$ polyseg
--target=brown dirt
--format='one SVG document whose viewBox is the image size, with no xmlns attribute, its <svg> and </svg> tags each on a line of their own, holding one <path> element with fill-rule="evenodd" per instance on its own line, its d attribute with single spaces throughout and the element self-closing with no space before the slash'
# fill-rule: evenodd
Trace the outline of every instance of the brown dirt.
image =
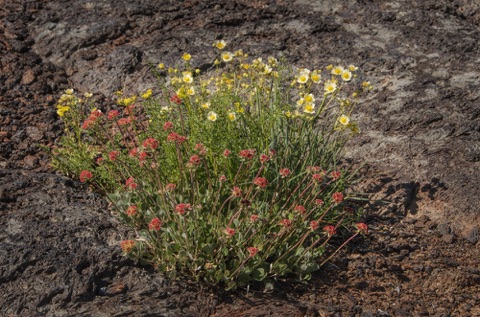
<svg viewBox="0 0 480 317">
<path fill-rule="evenodd" d="M 0 316 L 401 316 L 480 316 L 480 253 L 479 249 L 480 209 L 480 63 L 480 5 L 468 0 L 387 0 L 309 1 L 301 0 L 123 1 L 30 1 L 0 0 L 0 270 Z M 252 55 L 284 55 L 290 62 L 303 67 L 319 67 L 333 63 L 355 63 L 376 88 L 358 110 L 357 118 L 365 132 L 349 144 L 347 155 L 358 162 L 367 161 L 365 180 L 358 189 L 371 194 L 372 199 L 366 210 L 365 219 L 371 229 L 370 235 L 351 244 L 306 285 L 290 280 L 280 281 L 275 291 L 241 290 L 232 294 L 206 289 L 187 281 L 169 281 L 149 268 L 142 267 L 122 257 L 117 243 L 128 233 L 110 214 L 104 199 L 77 182 L 56 174 L 49 168 L 49 158 L 40 146 L 52 146 L 62 133 L 62 125 L 55 111 L 55 99 L 68 87 L 94 92 L 97 99 L 106 102 L 113 91 L 123 88 L 136 92 L 155 85 L 147 64 L 176 61 L 186 49 L 194 56 L 193 63 L 201 68 L 214 58 L 209 45 L 218 38 L 225 38 L 234 49 L 242 49 Z"/>
</svg>

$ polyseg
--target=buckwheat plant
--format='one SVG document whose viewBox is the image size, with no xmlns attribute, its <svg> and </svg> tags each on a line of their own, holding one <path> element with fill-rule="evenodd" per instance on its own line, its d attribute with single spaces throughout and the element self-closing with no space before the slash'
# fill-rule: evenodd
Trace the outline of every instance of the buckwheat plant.
<svg viewBox="0 0 480 317">
<path fill-rule="evenodd" d="M 218 55 L 211 70 L 203 74 L 191 65 L 192 55 L 184 53 L 178 65 L 168 68 L 163 64 L 158 65 L 159 88 L 152 88 L 138 96 L 126 96 L 118 91 L 116 104 L 95 108 L 89 93 L 80 98 L 73 90 L 68 90 L 59 99 L 58 114 L 65 121 L 65 133 L 54 150 L 53 167 L 93 186 L 107 195 L 120 219 L 131 228 L 131 237 L 121 242 L 121 247 L 126 255 L 152 265 L 171 276 L 182 274 L 207 283 L 231 289 L 257 281 L 269 280 L 288 275 L 306 279 L 333 255 L 347 242 L 368 229 L 363 223 L 355 224 L 358 214 L 350 203 L 349 187 L 356 178 L 351 168 L 341 163 L 341 151 L 348 138 L 360 130 L 352 118 L 352 111 L 360 96 L 371 88 L 368 82 L 358 83 L 357 67 L 328 66 L 324 71 L 293 67 L 272 57 L 252 59 L 241 51 L 228 52 L 224 40 L 213 43 Z"/>
</svg>

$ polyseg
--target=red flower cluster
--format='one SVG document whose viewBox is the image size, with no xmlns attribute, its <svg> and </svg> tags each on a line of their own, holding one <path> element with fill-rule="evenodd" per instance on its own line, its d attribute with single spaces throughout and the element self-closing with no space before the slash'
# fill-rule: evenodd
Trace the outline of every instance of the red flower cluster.
<svg viewBox="0 0 480 317">
<path fill-rule="evenodd" d="M 135 216 L 137 212 L 137 206 L 133 205 L 132 205 L 128 207 L 126 211 L 126 214 L 131 217 Z"/>
<path fill-rule="evenodd" d="M 225 149 L 223 153 L 223 155 L 226 159 L 231 153 L 231 151 L 227 149 Z"/>
<path fill-rule="evenodd" d="M 121 241 L 120 245 L 123 252 L 128 253 L 135 247 L 135 241 L 133 240 L 123 240 L 125 241 Z"/>
<path fill-rule="evenodd" d="M 342 193 L 340 192 L 335 192 L 334 194 L 333 192 L 332 198 L 337 204 L 343 201 L 344 197 Z"/>
<path fill-rule="evenodd" d="M 169 121 L 165 122 L 165 123 L 163 127 L 164 132 L 165 131 L 173 129 L 173 123 Z"/>
<path fill-rule="evenodd" d="M 79 178 L 81 182 L 85 182 L 93 177 L 93 175 L 90 171 L 86 170 L 84 170 L 80 173 Z"/>
<path fill-rule="evenodd" d="M 337 171 L 333 171 L 330 173 L 330 177 L 331 176 L 333 180 L 337 180 L 341 177 L 341 173 Z"/>
<path fill-rule="evenodd" d="M 156 139 L 152 138 L 147 138 L 143 143 L 143 145 L 145 148 L 154 150 L 158 148 L 159 144 L 159 143 Z"/>
<path fill-rule="evenodd" d="M 368 226 L 364 223 L 357 223 L 356 226 L 359 232 L 361 232 L 363 234 L 367 234 L 368 232 Z"/>
<path fill-rule="evenodd" d="M 180 144 L 184 143 L 187 139 L 187 137 L 183 136 L 180 135 L 174 132 L 171 132 L 167 137 L 167 141 L 174 142 Z"/>
<path fill-rule="evenodd" d="M 315 205 L 319 206 L 323 205 L 324 201 L 321 199 L 315 199 L 314 204 L 315 202 Z"/>
<path fill-rule="evenodd" d="M 118 125 L 121 126 L 127 125 L 131 123 L 135 118 L 136 117 L 129 116 L 131 117 L 123 118 L 119 119 L 117 122 Z"/>
<path fill-rule="evenodd" d="M 110 161 L 115 161 L 117 157 L 118 157 L 120 153 L 117 151 L 111 151 L 108 156 Z"/>
<path fill-rule="evenodd" d="M 254 214 L 250 216 L 250 221 L 253 222 L 257 221 L 259 216 L 255 214 Z"/>
<path fill-rule="evenodd" d="M 312 179 L 316 182 L 321 182 L 322 180 L 322 175 L 318 173 L 314 173 L 312 176 Z"/>
<path fill-rule="evenodd" d="M 242 191 L 239 187 L 235 186 L 234 186 L 232 190 L 232 195 L 236 197 L 241 197 L 242 195 Z"/>
<path fill-rule="evenodd" d="M 287 168 L 281 168 L 279 172 L 282 177 L 283 178 L 288 177 L 291 173 L 291 171 Z"/>
<path fill-rule="evenodd" d="M 176 188 L 176 184 L 170 183 L 166 185 L 166 190 L 168 191 L 172 191 Z"/>
<path fill-rule="evenodd" d="M 228 227 L 225 229 L 225 233 L 230 237 L 232 237 L 235 233 L 235 229 L 231 228 L 232 227 Z"/>
<path fill-rule="evenodd" d="M 175 207 L 175 211 L 181 215 L 185 214 L 187 211 L 191 209 L 191 204 L 187 203 L 180 203 Z"/>
<path fill-rule="evenodd" d="M 132 157 L 136 157 L 138 154 L 138 149 L 136 148 L 134 148 L 129 151 L 129 155 Z"/>
<path fill-rule="evenodd" d="M 330 225 L 329 226 L 325 226 L 323 229 L 327 234 L 329 236 L 333 236 L 336 232 L 336 230 L 334 226 Z"/>
<path fill-rule="evenodd" d="M 119 112 L 118 110 L 112 110 L 108 112 L 107 117 L 109 120 L 113 120 L 114 118 L 118 117 L 120 113 Z"/>
<path fill-rule="evenodd" d="M 128 190 L 129 189 L 136 189 L 137 187 L 137 183 L 136 185 L 135 181 L 133 177 L 131 177 L 127 179 L 125 184 Z"/>
<path fill-rule="evenodd" d="M 314 231 L 318 229 L 319 227 L 319 222 L 314 220 L 310 222 L 310 228 Z"/>
<path fill-rule="evenodd" d="M 290 228 L 292 224 L 292 221 L 288 219 L 284 219 L 279 222 L 285 227 L 288 228 Z"/>
<path fill-rule="evenodd" d="M 264 154 L 263 154 L 261 155 L 260 156 L 260 162 L 263 163 L 264 163 L 270 160 L 269 156 L 268 156 Z"/>
<path fill-rule="evenodd" d="M 240 157 L 246 159 L 251 159 L 255 156 L 256 152 L 256 150 L 254 149 L 244 149 L 246 150 L 241 150 L 239 153 Z"/>
<path fill-rule="evenodd" d="M 320 166 L 307 166 L 307 169 L 306 167 L 307 172 L 314 173 L 320 172 L 321 168 Z"/>
<path fill-rule="evenodd" d="M 268 186 L 268 180 L 266 178 L 262 177 L 259 177 L 255 178 L 253 183 L 258 186 L 258 187 L 263 189 Z"/>
<path fill-rule="evenodd" d="M 225 182 L 227 179 L 228 178 L 224 175 L 222 175 L 219 177 L 219 181 L 221 182 Z"/>
<path fill-rule="evenodd" d="M 193 166 L 197 166 L 201 164 L 201 157 L 195 154 L 191 156 L 189 160 L 189 164 Z"/>
<path fill-rule="evenodd" d="M 294 209 L 295 211 L 300 213 L 301 214 L 305 214 L 306 210 L 306 208 L 305 207 L 301 205 L 297 205 Z"/>
<path fill-rule="evenodd" d="M 88 118 L 84 121 L 82 125 L 82 129 L 88 129 L 94 125 L 96 123 L 97 119 L 101 117 L 102 113 L 100 110 L 93 110 L 90 114 Z"/>
<path fill-rule="evenodd" d="M 177 104 L 181 104 L 182 102 L 182 101 L 178 95 L 173 95 L 170 99 L 170 101 Z"/>
<path fill-rule="evenodd" d="M 259 251 L 259 249 L 255 247 L 248 247 L 247 250 L 249 253 L 249 255 L 250 257 L 254 257 Z"/>
<path fill-rule="evenodd" d="M 148 225 L 149 230 L 159 231 L 160 230 L 163 223 L 162 222 L 158 217 L 156 217 L 152 219 Z"/>
</svg>

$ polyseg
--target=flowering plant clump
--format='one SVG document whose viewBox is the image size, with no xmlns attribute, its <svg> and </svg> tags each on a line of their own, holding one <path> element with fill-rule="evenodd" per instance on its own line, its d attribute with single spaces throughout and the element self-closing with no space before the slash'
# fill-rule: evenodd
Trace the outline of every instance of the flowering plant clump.
<svg viewBox="0 0 480 317">
<path fill-rule="evenodd" d="M 325 71 L 294 68 L 272 57 L 251 59 L 241 51 L 229 52 L 225 41 L 218 41 L 212 46 L 219 51 L 215 69 L 203 75 L 190 62 L 196 58 L 185 52 L 179 66 L 167 68 L 161 63 L 156 71 L 160 82 L 160 90 L 150 89 L 138 96 L 125 96 L 118 91 L 116 104 L 95 108 L 89 93 L 79 98 L 73 90 L 67 90 L 58 103 L 58 114 L 65 122 L 65 132 L 53 154 L 53 167 L 94 186 L 106 194 L 115 207 L 116 214 L 132 229 L 132 236 L 119 244 L 125 254 L 150 264 L 172 276 L 181 273 L 211 284 L 221 284 L 230 289 L 256 281 L 262 281 L 291 274 L 305 280 L 339 249 L 330 247 L 330 238 L 355 229 L 354 233 L 346 241 L 368 230 L 365 224 L 355 224 L 358 215 L 351 206 L 348 188 L 354 179 L 354 172 L 340 162 L 342 149 L 349 136 L 360 131 L 352 116 L 352 112 L 359 97 L 372 86 L 367 82 L 358 83 L 357 67 L 328 66 Z"/>
</svg>

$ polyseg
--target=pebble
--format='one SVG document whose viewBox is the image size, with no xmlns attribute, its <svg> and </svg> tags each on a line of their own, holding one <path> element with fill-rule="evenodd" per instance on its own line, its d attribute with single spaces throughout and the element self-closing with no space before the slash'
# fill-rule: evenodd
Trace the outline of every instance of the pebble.
<svg viewBox="0 0 480 317">
<path fill-rule="evenodd" d="M 24 72 L 21 80 L 21 84 L 24 85 L 28 85 L 35 81 L 36 78 L 34 73 L 32 69 L 28 69 L 28 70 Z"/>
</svg>

